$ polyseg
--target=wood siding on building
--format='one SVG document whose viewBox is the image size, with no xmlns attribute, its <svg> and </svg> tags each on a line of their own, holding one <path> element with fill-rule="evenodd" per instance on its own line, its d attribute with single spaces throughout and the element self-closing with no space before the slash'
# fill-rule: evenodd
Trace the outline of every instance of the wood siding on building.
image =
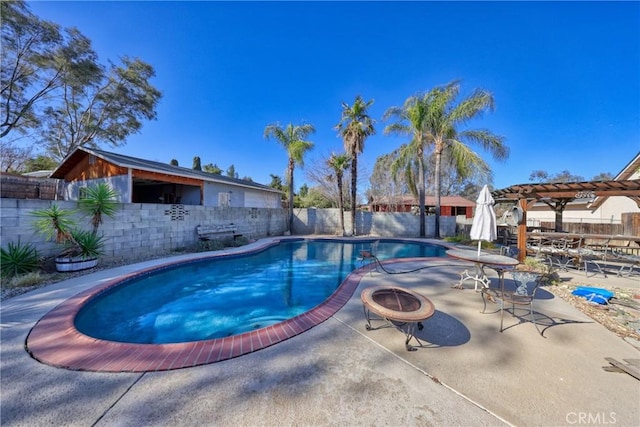
<svg viewBox="0 0 640 427">
<path fill-rule="evenodd" d="M 164 182 L 178 184 L 193 185 L 191 186 L 203 187 L 203 181 L 191 178 L 165 174 L 161 173 L 138 170 L 132 170 L 132 175 L 133 179 L 145 179 Z"/>
<path fill-rule="evenodd" d="M 87 155 L 82 159 L 72 168 L 70 172 L 65 175 L 65 181 L 69 182 L 78 181 L 83 181 L 95 179 L 104 178 L 122 175 L 126 175 L 128 172 L 127 168 L 121 167 L 105 161 L 97 157 L 91 155 Z"/>
</svg>

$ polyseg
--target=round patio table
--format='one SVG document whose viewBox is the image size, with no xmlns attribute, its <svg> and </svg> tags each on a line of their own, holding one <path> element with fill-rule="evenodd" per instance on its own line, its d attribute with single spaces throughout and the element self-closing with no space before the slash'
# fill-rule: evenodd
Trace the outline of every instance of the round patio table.
<svg viewBox="0 0 640 427">
<path fill-rule="evenodd" d="M 450 257 L 474 263 L 475 271 L 475 276 L 470 275 L 466 269 L 461 275 L 460 283 L 454 288 L 462 289 L 464 281 L 469 280 L 474 281 L 476 291 L 479 282 L 485 288 L 489 287 L 490 280 L 486 275 L 483 268 L 487 266 L 495 270 L 498 273 L 501 289 L 504 285 L 504 270 L 515 266 L 520 263 L 517 259 L 502 255 L 496 254 L 485 253 L 474 250 L 455 249 L 451 250 L 447 250 L 446 253 Z"/>
</svg>

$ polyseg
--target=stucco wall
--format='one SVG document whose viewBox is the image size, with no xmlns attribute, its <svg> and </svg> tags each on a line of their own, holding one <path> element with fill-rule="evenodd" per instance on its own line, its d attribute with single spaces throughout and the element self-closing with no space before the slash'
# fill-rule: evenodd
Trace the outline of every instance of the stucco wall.
<svg viewBox="0 0 640 427">
<path fill-rule="evenodd" d="M 65 183 L 65 191 L 64 200 L 78 200 L 79 196 L 80 188 L 85 187 L 92 186 L 103 183 L 107 184 L 118 193 L 118 201 L 125 202 L 131 199 L 130 193 L 130 189 L 128 184 L 130 180 L 127 175 L 118 175 L 113 177 L 100 178 L 83 181 L 74 181 Z"/>
<path fill-rule="evenodd" d="M 205 182 L 204 187 L 204 205 L 209 206 L 220 206 L 219 201 L 219 197 L 220 193 L 227 193 L 230 207 L 239 207 L 276 208 L 281 206 L 280 199 L 280 194 L 268 191 L 250 190 L 243 187 L 230 185 L 219 183 Z"/>
<path fill-rule="evenodd" d="M 563 222 L 607 223 L 620 224 L 623 213 L 640 213 L 640 208 L 632 199 L 622 196 L 610 196 L 599 208 L 594 211 L 586 209 L 577 209 L 569 205 L 563 212 Z M 532 224 L 536 221 L 555 221 L 555 213 L 549 208 L 537 207 L 527 212 L 528 223 Z"/>
<path fill-rule="evenodd" d="M 628 197 L 622 196 L 610 196 L 603 202 L 601 206 L 594 210 L 588 209 L 577 209 L 568 204 L 563 213 L 563 222 L 606 223 L 621 224 L 622 214 L 629 214 L 640 213 L 640 207 L 633 200 Z M 549 208 L 536 207 L 527 212 L 527 216 L 530 223 L 538 221 L 555 221 L 555 213 Z M 640 171 L 636 171 L 630 176 L 624 179 L 634 180 L 640 179 Z"/>
</svg>

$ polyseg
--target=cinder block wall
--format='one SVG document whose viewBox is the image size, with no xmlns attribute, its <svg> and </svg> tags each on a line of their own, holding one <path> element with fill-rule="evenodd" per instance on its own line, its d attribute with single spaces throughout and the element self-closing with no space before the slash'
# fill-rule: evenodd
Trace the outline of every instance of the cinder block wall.
<svg viewBox="0 0 640 427">
<path fill-rule="evenodd" d="M 283 235 L 287 229 L 287 209 L 246 208 L 134 203 L 119 205 L 115 218 L 105 218 L 99 230 L 106 238 L 104 259 L 128 257 L 136 258 L 141 255 L 159 254 L 191 247 L 197 243 L 196 226 L 201 225 L 216 225 L 234 223 L 237 227 L 238 233 L 249 239 Z M 77 202 L 1 198 L 0 203 L 0 245 L 6 248 L 8 242 L 32 243 L 42 256 L 55 256 L 62 247 L 51 242 L 47 242 L 33 230 L 34 217 L 30 214 L 35 210 L 44 209 L 55 203 L 62 209 L 76 210 Z M 419 217 L 409 213 L 382 213 L 356 212 L 357 234 L 390 237 L 419 237 Z M 294 209 L 294 235 L 340 235 L 339 209 Z M 441 237 L 455 235 L 456 228 L 455 217 L 441 217 L 440 232 Z M 77 214 L 75 220 L 82 229 L 90 229 L 89 219 Z M 427 217 L 426 235 L 431 238 L 434 234 L 434 217 Z M 351 230 L 351 212 L 344 212 L 345 230 Z"/>
<path fill-rule="evenodd" d="M 356 213 L 356 234 L 361 235 L 372 235 L 386 237 L 418 237 L 420 228 L 419 216 L 409 213 L 375 213 L 360 211 Z M 295 209 L 293 230 L 294 234 L 318 234 L 341 235 L 339 216 L 341 212 L 337 209 L 311 209 Z M 455 236 L 456 232 L 456 218 L 440 216 L 440 237 Z M 426 237 L 433 237 L 435 233 L 435 216 L 426 216 Z M 351 212 L 344 212 L 344 219 L 345 229 L 349 235 L 351 228 Z"/>
<path fill-rule="evenodd" d="M 286 230 L 286 211 L 282 209 L 208 207 L 189 205 L 135 204 L 120 204 L 115 218 L 105 218 L 99 230 L 106 238 L 104 258 L 121 258 L 130 254 L 134 257 L 144 254 L 158 254 L 193 246 L 197 241 L 196 226 L 201 225 L 227 224 L 232 223 L 237 225 L 238 233 L 250 239 L 256 239 L 272 235 L 283 235 Z M 74 210 L 78 207 L 76 202 L 15 199 L 1 198 L 0 203 L 0 244 L 3 248 L 10 242 L 32 243 L 43 257 L 56 255 L 60 250 L 60 246 L 50 242 L 45 242 L 43 237 L 35 233 L 33 226 L 34 218 L 30 213 L 35 210 L 45 209 L 55 202 L 60 208 Z M 79 226 L 84 229 L 90 229 L 89 219 L 77 214 L 75 218 Z"/>
</svg>

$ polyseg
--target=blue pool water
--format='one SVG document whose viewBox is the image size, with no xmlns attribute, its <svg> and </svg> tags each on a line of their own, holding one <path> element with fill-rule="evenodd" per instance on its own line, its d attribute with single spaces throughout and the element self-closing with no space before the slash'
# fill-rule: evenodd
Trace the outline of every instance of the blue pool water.
<svg viewBox="0 0 640 427">
<path fill-rule="evenodd" d="M 80 332 L 93 337 L 113 341 L 135 343 L 168 343 L 187 342 L 217 338 L 238 334 L 277 323 L 303 313 L 320 304 L 333 293 L 349 273 L 360 266 L 358 259 L 360 250 L 371 248 L 371 242 L 351 242 L 319 240 L 284 241 L 257 253 L 187 263 L 130 279 L 88 302 L 76 315 L 75 326 Z M 380 240 L 375 254 L 379 259 L 445 256 L 445 248 L 428 244 Z"/>
</svg>

